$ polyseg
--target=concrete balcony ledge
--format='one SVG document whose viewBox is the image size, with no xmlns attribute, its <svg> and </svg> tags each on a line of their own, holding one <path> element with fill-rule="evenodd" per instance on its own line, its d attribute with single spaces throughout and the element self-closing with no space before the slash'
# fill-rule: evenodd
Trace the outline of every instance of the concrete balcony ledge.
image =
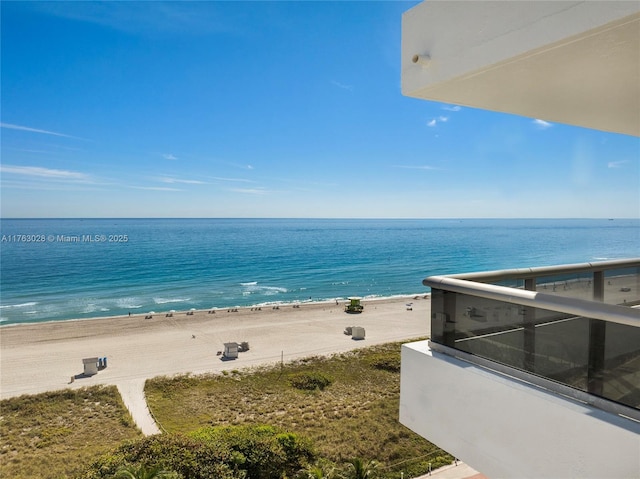
<svg viewBox="0 0 640 479">
<path fill-rule="evenodd" d="M 431 349 L 428 340 L 402 345 L 400 422 L 490 478 L 508 477 L 513 478 L 635 478 L 640 477 L 640 423 L 560 395 L 525 382 Z"/>
</svg>

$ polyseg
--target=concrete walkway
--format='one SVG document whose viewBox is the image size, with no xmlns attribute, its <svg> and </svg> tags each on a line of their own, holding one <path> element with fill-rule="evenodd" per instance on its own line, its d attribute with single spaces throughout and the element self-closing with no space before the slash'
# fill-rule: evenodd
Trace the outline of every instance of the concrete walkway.
<svg viewBox="0 0 640 479">
<path fill-rule="evenodd" d="M 125 405 L 129 411 L 135 423 L 145 436 L 147 436 L 161 433 L 148 408 L 144 391 L 145 379 L 137 379 L 133 380 L 125 381 L 117 383 L 117 388 L 122 398 Z"/>
<path fill-rule="evenodd" d="M 455 464 L 444 466 L 435 470 L 431 473 L 415 479 L 428 479 L 432 478 L 439 479 L 489 479 L 463 462 L 457 461 L 457 465 Z"/>
</svg>

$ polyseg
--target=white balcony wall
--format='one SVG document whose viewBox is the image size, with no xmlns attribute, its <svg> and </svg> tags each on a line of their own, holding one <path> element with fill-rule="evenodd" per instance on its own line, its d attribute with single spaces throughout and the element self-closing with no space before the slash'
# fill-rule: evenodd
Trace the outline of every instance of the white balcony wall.
<svg viewBox="0 0 640 479">
<path fill-rule="evenodd" d="M 400 422 L 425 438 L 464 461 L 490 478 L 548 478 L 552 479 L 573 478 L 640 478 L 640 423 L 617 416 L 525 383 L 431 350 L 427 341 L 403 345 L 402 352 Z"/>
</svg>

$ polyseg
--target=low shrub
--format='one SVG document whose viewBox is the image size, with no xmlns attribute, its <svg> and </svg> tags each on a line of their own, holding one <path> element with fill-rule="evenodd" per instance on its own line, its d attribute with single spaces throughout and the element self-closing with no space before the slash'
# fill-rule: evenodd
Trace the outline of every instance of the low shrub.
<svg viewBox="0 0 640 479">
<path fill-rule="evenodd" d="M 289 382 L 293 388 L 304 390 L 308 390 L 312 391 L 317 389 L 319 390 L 323 390 L 333 382 L 333 378 L 321 372 L 301 372 L 289 376 Z"/>
<path fill-rule="evenodd" d="M 234 462 L 231 450 L 224 444 L 215 444 L 191 438 L 177 434 L 165 434 L 151 436 L 139 440 L 124 443 L 111 454 L 106 454 L 91 465 L 82 479 L 109 479 L 122 469 L 134 465 L 139 468 L 159 468 L 165 471 L 178 473 L 185 478 L 214 479 L 243 479 L 244 475 L 233 470 L 231 466 Z"/>
<path fill-rule="evenodd" d="M 311 442 L 307 439 L 295 434 L 282 431 L 272 426 L 262 425 L 260 426 L 230 426 L 208 427 L 201 428 L 191 433 L 190 437 L 209 444 L 223 444 L 231 451 L 236 469 L 245 472 L 248 479 L 277 479 L 283 477 L 293 477 L 297 472 L 306 467 L 316 458 Z"/>
<path fill-rule="evenodd" d="M 105 479 L 114 477 L 116 473 L 124 468 L 132 468 L 137 470 L 158 469 L 172 473 L 177 477 L 196 479 L 279 479 L 285 477 L 293 477 L 299 471 L 309 466 L 316 458 L 311 441 L 296 434 L 283 431 L 271 426 L 221 426 L 201 428 L 187 435 L 175 434 L 156 435 L 123 444 L 110 454 L 106 454 L 89 467 L 82 479 Z"/>
<path fill-rule="evenodd" d="M 376 369 L 387 371 L 395 373 L 400 372 L 401 362 L 401 358 L 399 353 L 395 352 L 382 352 L 380 353 L 374 354 L 370 357 L 368 361 L 371 366 Z"/>
</svg>

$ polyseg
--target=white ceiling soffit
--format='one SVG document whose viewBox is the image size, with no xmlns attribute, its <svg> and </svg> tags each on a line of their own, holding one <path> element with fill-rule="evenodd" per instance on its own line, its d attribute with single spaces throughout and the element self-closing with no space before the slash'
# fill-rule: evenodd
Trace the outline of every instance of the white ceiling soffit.
<svg viewBox="0 0 640 479">
<path fill-rule="evenodd" d="M 412 97 L 514 114 L 611 132 L 640 136 L 640 1 L 431 1 L 423 2 L 403 15 L 402 60 L 402 94 Z"/>
</svg>

